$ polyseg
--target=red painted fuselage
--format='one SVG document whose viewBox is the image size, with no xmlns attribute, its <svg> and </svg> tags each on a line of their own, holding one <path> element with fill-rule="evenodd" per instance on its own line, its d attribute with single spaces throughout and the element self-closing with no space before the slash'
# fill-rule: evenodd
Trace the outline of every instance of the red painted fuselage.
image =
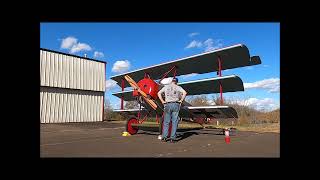
<svg viewBox="0 0 320 180">
<path fill-rule="evenodd" d="M 140 89 L 148 95 L 149 95 L 154 99 L 156 100 L 158 98 L 157 94 L 159 90 L 159 84 L 158 84 L 153 80 L 148 77 L 146 77 L 144 78 L 137 83 Z M 133 96 L 137 96 L 139 95 L 137 90 L 134 90 L 133 92 Z"/>
</svg>

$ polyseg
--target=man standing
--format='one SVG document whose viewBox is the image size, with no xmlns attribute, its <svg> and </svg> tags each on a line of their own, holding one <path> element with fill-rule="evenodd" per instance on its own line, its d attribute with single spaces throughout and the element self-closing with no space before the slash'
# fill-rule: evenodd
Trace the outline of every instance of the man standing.
<svg viewBox="0 0 320 180">
<path fill-rule="evenodd" d="M 157 94 L 160 100 L 164 106 L 164 119 L 163 126 L 162 139 L 160 139 L 164 142 L 170 140 L 170 142 L 175 142 L 176 140 L 176 132 L 178 125 L 178 117 L 181 104 L 185 98 L 187 94 L 187 92 L 181 87 L 177 85 L 178 81 L 178 79 L 177 78 L 173 78 L 172 82 L 169 84 L 164 86 Z M 170 138 L 166 137 L 168 136 L 168 130 L 170 122 L 170 120 L 172 121 L 172 125 L 171 134 Z M 165 95 L 165 102 L 162 97 L 162 93 L 166 94 Z"/>
</svg>

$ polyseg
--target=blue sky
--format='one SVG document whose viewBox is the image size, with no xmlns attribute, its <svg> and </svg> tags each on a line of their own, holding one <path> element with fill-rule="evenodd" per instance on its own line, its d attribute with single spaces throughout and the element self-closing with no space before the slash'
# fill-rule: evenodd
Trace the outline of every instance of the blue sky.
<svg viewBox="0 0 320 180">
<path fill-rule="evenodd" d="M 249 49 L 251 56 L 255 55 L 259 55 L 262 61 L 261 65 L 240 68 L 231 70 L 223 71 L 223 75 L 227 75 L 234 74 L 239 76 L 245 84 L 246 90 L 243 92 L 225 93 L 223 97 L 230 98 L 237 98 L 248 101 L 258 108 L 264 106 L 272 109 L 279 107 L 280 101 L 279 85 L 280 73 L 280 23 L 40 23 L 40 47 L 83 56 L 85 52 L 89 57 L 102 60 L 107 62 L 107 81 L 111 76 L 120 73 L 112 71 L 115 62 L 120 61 L 129 66 L 123 68 L 121 72 L 133 70 L 192 55 L 202 53 L 208 50 L 241 43 L 246 45 Z M 111 93 L 121 89 L 113 84 L 106 93 L 106 97 L 115 109 L 119 108 L 120 99 L 112 97 Z M 191 77 L 180 78 L 180 82 L 217 76 L 215 72 Z"/>
</svg>

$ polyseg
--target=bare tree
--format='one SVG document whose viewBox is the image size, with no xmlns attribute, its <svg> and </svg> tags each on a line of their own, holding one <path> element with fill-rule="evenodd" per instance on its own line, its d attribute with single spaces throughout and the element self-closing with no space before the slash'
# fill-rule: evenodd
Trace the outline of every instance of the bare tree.
<svg viewBox="0 0 320 180">
<path fill-rule="evenodd" d="M 139 108 L 139 103 L 136 101 L 126 101 L 125 104 L 125 109 L 132 109 Z"/>
<path fill-rule="evenodd" d="M 194 106 L 205 106 L 210 105 L 209 100 L 206 95 L 202 95 L 198 96 L 193 96 L 189 98 L 188 99 L 189 103 Z"/>
<path fill-rule="evenodd" d="M 109 100 L 105 98 L 104 106 L 106 110 L 112 110 L 113 109 Z"/>
<path fill-rule="evenodd" d="M 104 106 L 104 113 L 103 120 L 110 120 L 112 117 L 113 111 L 110 101 L 107 99 L 105 99 Z"/>
<path fill-rule="evenodd" d="M 123 121 L 127 119 L 128 118 L 120 113 L 116 112 L 114 112 L 109 100 L 107 99 L 105 99 L 105 104 L 104 113 L 103 120 L 106 121 L 111 121 L 118 120 Z"/>
<path fill-rule="evenodd" d="M 212 102 L 216 105 L 220 105 L 221 104 L 220 95 L 214 94 L 212 96 Z M 226 102 L 227 103 L 225 98 L 223 98 L 223 101 L 226 106 Z"/>
</svg>

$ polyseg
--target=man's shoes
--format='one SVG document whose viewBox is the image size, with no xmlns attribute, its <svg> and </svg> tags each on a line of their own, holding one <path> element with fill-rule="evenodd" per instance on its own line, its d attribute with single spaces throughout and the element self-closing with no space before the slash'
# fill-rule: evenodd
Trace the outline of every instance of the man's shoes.
<svg viewBox="0 0 320 180">
<path fill-rule="evenodd" d="M 170 140 L 167 138 L 162 138 L 161 140 L 162 142 L 166 142 Z"/>
<path fill-rule="evenodd" d="M 174 143 L 178 141 L 177 139 L 170 139 L 170 143 Z"/>
<path fill-rule="evenodd" d="M 174 139 L 168 138 L 162 138 L 161 141 L 163 142 L 167 142 L 174 143 L 178 141 L 175 137 Z"/>
</svg>

